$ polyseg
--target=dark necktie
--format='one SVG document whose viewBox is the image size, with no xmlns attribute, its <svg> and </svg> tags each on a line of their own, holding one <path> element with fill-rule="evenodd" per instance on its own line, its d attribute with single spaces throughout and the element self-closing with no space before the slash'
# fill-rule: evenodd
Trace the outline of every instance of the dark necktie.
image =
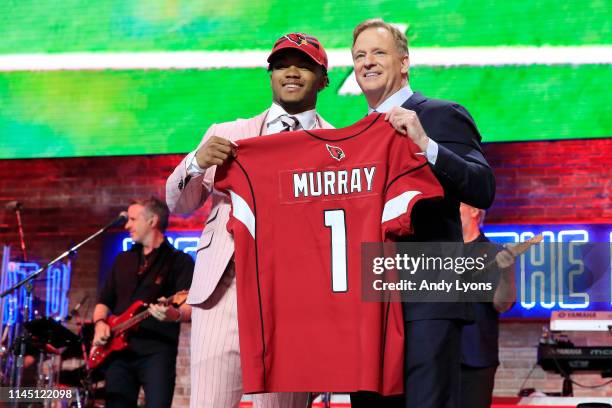
<svg viewBox="0 0 612 408">
<path fill-rule="evenodd" d="M 281 115 L 280 120 L 283 126 L 282 132 L 292 131 L 296 130 L 299 125 L 299 121 L 298 120 L 295 116 L 285 115 Z"/>
</svg>

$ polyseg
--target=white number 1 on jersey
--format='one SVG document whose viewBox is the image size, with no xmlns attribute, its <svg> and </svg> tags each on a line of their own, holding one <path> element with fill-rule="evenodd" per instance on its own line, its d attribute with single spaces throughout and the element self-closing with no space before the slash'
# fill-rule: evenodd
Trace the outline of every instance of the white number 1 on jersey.
<svg viewBox="0 0 612 408">
<path fill-rule="evenodd" d="M 348 291 L 347 253 L 346 242 L 346 231 L 345 214 L 343 209 L 338 209 L 334 210 L 324 210 L 325 226 L 331 228 L 331 259 L 332 281 L 332 292 L 344 292 Z"/>
</svg>

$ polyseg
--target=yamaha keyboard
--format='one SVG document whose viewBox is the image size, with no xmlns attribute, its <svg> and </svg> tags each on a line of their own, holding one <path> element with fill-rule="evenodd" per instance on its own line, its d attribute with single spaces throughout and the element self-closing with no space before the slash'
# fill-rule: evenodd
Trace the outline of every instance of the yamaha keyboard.
<svg viewBox="0 0 612 408">
<path fill-rule="evenodd" d="M 577 347 L 568 342 L 567 344 L 541 344 L 538 346 L 537 359 L 538 364 L 546 371 L 553 371 L 561 374 L 576 371 L 599 371 L 610 370 L 612 367 L 612 346 L 588 347 Z"/>
<path fill-rule="evenodd" d="M 551 331 L 612 331 L 612 311 L 553 311 L 551 315 L 550 326 Z"/>
</svg>

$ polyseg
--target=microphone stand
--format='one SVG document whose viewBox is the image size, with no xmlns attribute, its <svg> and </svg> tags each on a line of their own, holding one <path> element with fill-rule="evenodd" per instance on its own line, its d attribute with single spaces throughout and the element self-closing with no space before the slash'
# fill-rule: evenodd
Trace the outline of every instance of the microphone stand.
<svg viewBox="0 0 612 408">
<path fill-rule="evenodd" d="M 13 365 L 9 383 L 12 386 L 20 387 L 22 382 L 23 368 L 26 350 L 26 345 L 27 337 L 23 326 L 18 324 L 17 329 L 18 336 L 17 339 L 19 351 L 16 361 L 13 358 Z M 17 201 L 14 204 L 14 209 L 17 222 L 21 253 L 23 262 L 27 262 L 28 260 L 21 214 L 21 210 L 22 204 Z M 32 283 L 27 280 L 23 280 L 19 286 L 26 284 L 26 290 L 24 306 L 24 321 L 29 320 L 30 310 L 30 305 L 32 297 Z M 3 294 L 0 298 L 5 298 Z M 17 406 L 16 402 L 13 406 Z M 8 294 L 9 292 L 4 291 Z"/>
<path fill-rule="evenodd" d="M 18 230 L 20 241 L 20 245 L 24 262 L 27 262 L 27 254 L 24 236 L 23 227 L 20 210 L 21 206 L 19 203 L 16 203 L 15 208 L 16 219 L 17 219 Z"/>
</svg>

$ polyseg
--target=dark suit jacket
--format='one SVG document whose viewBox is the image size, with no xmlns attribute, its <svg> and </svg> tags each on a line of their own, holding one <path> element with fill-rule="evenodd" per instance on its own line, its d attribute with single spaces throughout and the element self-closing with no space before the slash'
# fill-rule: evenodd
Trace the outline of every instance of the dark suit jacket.
<svg viewBox="0 0 612 408">
<path fill-rule="evenodd" d="M 473 119 L 464 107 L 452 102 L 425 98 L 421 93 L 414 93 L 401 107 L 415 111 L 427 135 L 438 144 L 439 150 L 436 162 L 432 169 L 443 188 L 445 196 L 443 200 L 436 202 L 425 200 L 415 205 L 412 214 L 413 225 L 415 233 L 411 238 L 401 239 L 416 242 L 463 242 L 461 223 L 459 213 L 459 203 L 463 202 L 478 208 L 486 209 L 493 203 L 495 192 L 495 179 L 492 171 L 485 159 L 480 144 L 481 138 Z M 404 303 L 404 316 L 407 321 L 434 319 L 462 319 L 469 320 L 473 317 L 471 304 L 446 302 L 448 303 Z"/>
</svg>

